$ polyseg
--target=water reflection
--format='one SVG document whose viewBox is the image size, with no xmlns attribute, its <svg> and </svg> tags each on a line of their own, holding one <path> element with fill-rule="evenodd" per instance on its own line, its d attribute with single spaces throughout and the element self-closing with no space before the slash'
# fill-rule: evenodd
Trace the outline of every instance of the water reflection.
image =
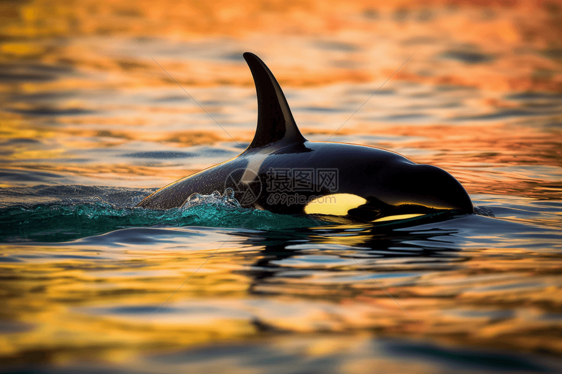
<svg viewBox="0 0 562 374">
<path fill-rule="evenodd" d="M 104 1 L 46 1 L 0 2 L 0 300 L 0 360 L 11 368 L 41 372 L 113 371 L 126 372 L 200 371 L 327 372 L 393 372 L 556 371 L 560 354 L 562 185 L 561 7 L 554 1 L 478 2 L 432 0 L 420 3 L 389 0 L 380 5 L 368 1 L 248 2 Z M 227 159 L 244 149 L 255 132 L 256 105 L 251 76 L 240 56 L 247 50 L 262 56 L 282 83 L 303 135 L 314 141 L 330 140 L 388 148 L 417 162 L 441 166 L 463 183 L 476 205 L 492 210 L 496 217 L 465 216 L 398 226 L 320 226 L 303 220 L 256 215 L 247 227 L 245 215 L 200 210 L 187 217 L 156 214 L 139 216 L 129 208 L 156 188 Z M 149 56 L 158 61 L 233 137 L 225 135 Z M 335 131 L 414 52 L 414 57 L 335 135 Z"/>
<path fill-rule="evenodd" d="M 114 365 L 151 352 L 243 339 L 263 341 L 261 349 L 273 349 L 284 333 L 308 334 L 298 340 L 312 339 L 310 350 L 320 349 L 332 339 L 331 334 L 361 334 L 341 344 L 361 344 L 367 331 L 376 331 L 376 336 L 430 339 L 439 351 L 448 344 L 464 349 L 515 349 L 528 352 L 556 349 L 557 337 L 548 331 L 557 326 L 560 277 L 557 272 L 561 260 L 558 246 L 560 236 L 557 230 L 527 226 L 476 216 L 461 216 L 456 218 L 388 229 L 360 226 L 308 228 L 272 231 L 189 228 L 131 228 L 82 239 L 63 245 L 4 245 L 2 249 L 5 292 L 10 308 L 3 310 L 3 318 L 28 327 L 6 334 L 4 355 L 11 351 L 21 352 L 21 360 L 28 359 L 33 350 L 53 364 L 63 362 L 64 358 L 109 360 Z M 399 365 L 394 359 L 370 353 L 365 358 L 388 361 L 388 366 Z M 537 367 L 549 368 L 548 359 L 531 359 Z M 540 243 L 541 251 L 531 250 L 525 241 Z M 72 334 L 81 344 L 69 344 L 65 334 Z M 449 361 L 436 358 L 434 365 L 450 365 Z M 99 330 L 112 331 L 111 337 L 98 335 Z M 43 347 L 42 340 L 49 339 L 51 347 Z M 11 362 L 21 362 L 18 356 L 10 356 Z M 393 345 L 376 341 L 388 350 Z M 329 334 L 320 340 L 317 334 Z"/>
</svg>

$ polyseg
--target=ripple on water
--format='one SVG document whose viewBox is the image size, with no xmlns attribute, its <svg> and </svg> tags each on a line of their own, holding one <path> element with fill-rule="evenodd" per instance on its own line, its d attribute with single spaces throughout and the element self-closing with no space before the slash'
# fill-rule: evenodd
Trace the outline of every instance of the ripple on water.
<svg viewBox="0 0 562 374">
<path fill-rule="evenodd" d="M 371 1 L 313 2 L 215 2 L 139 1 L 53 2 L 3 2 L 1 11 L 0 118 L 0 328 L 0 360 L 4 371 L 153 373 L 172 372 L 391 372 L 560 372 L 562 320 L 562 229 L 561 141 L 560 7 L 552 2 L 511 2 L 507 8 L 486 2 L 432 1 L 419 5 L 392 1 L 382 7 Z M 318 225 L 318 221 L 218 206 L 219 198 L 198 198 L 191 208 L 159 212 L 131 208 L 159 187 L 233 157 L 247 147 L 255 130 L 257 103 L 251 75 L 241 56 L 246 49 L 262 56 L 280 81 L 304 136 L 311 140 L 329 140 L 384 147 L 403 154 L 415 162 L 435 165 L 449 171 L 467 188 L 479 215 L 435 217 L 385 225 Z"/>
</svg>

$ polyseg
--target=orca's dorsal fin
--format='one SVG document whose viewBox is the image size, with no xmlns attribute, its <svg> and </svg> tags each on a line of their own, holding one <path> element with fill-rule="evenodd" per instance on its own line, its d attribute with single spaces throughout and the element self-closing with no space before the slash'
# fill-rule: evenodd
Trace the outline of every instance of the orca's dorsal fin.
<svg viewBox="0 0 562 374">
<path fill-rule="evenodd" d="M 246 151 L 263 147 L 269 144 L 282 141 L 288 144 L 303 144 L 306 140 L 299 131 L 283 92 L 276 79 L 269 69 L 261 59 L 252 53 L 247 52 L 242 55 L 247 63 L 251 71 L 254 81 L 256 89 L 258 105 L 258 114 L 257 129 L 254 138 L 252 142 Z"/>
</svg>

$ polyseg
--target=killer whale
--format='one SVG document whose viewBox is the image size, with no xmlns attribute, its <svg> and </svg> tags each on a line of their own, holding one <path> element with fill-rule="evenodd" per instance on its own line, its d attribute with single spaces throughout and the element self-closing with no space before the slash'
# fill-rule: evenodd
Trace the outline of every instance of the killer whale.
<svg viewBox="0 0 562 374">
<path fill-rule="evenodd" d="M 250 145 L 237 157 L 176 181 L 158 190 L 139 203 L 137 207 L 156 209 L 167 209 L 181 207 L 195 194 L 208 195 L 216 191 L 229 191 L 240 203 L 242 207 L 262 209 L 281 214 L 308 214 L 344 217 L 354 220 L 367 221 L 381 220 L 391 216 L 418 215 L 435 212 L 448 211 L 463 213 L 474 213 L 473 205 L 465 189 L 455 178 L 436 166 L 417 164 L 394 152 L 372 147 L 332 142 L 314 142 L 306 140 L 298 128 L 284 94 L 276 79 L 264 62 L 254 54 L 246 52 L 243 56 L 249 66 L 255 83 L 258 105 L 258 116 L 256 133 Z"/>
</svg>

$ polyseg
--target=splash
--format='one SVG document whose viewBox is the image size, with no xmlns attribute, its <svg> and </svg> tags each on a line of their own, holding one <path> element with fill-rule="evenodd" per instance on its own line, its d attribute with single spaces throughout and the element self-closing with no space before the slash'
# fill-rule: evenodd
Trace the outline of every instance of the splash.
<svg viewBox="0 0 562 374">
<path fill-rule="evenodd" d="M 195 193 L 189 196 L 181 207 L 183 210 L 195 207 L 195 206 L 208 205 L 218 207 L 233 208 L 242 209 L 240 204 L 234 195 L 234 190 L 231 188 L 227 188 L 222 195 L 218 191 L 214 191 L 211 195 L 206 195 Z"/>
</svg>

